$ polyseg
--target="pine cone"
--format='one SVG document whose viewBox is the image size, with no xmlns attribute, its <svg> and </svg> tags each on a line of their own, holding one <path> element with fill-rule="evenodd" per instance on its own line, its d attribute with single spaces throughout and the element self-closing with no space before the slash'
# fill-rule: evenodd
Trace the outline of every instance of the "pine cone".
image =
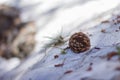
<svg viewBox="0 0 120 80">
<path fill-rule="evenodd" d="M 81 32 L 79 32 L 74 34 L 70 37 L 69 42 L 69 46 L 72 51 L 76 53 L 78 53 L 83 52 L 89 49 L 90 47 L 90 40 L 87 36 L 87 35 Z"/>
</svg>

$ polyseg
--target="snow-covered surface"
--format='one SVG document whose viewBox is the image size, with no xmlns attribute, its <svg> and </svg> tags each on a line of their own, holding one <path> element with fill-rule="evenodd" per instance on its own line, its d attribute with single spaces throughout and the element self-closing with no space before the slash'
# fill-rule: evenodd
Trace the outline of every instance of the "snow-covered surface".
<svg viewBox="0 0 120 80">
<path fill-rule="evenodd" d="M 6 4 L 15 6 L 21 10 L 21 19 L 26 22 L 26 21 L 30 21 L 34 20 L 36 25 L 37 30 L 38 29 L 36 37 L 36 41 L 37 43 L 33 53 L 25 60 L 20 62 L 17 58 L 7 61 L 3 59 L 0 59 L 0 80 L 83 80 L 108 80 L 113 79 L 114 76 L 120 74 L 120 72 L 115 69 L 120 66 L 120 64 L 117 58 L 118 57 L 113 57 L 112 60 L 108 61 L 105 57 L 108 53 L 112 51 L 116 51 L 116 49 L 115 45 L 120 42 L 120 31 L 115 31 L 120 29 L 119 28 L 120 24 L 115 25 L 112 21 L 115 17 L 114 15 L 118 13 L 119 13 L 119 8 L 120 0 L 51 0 L 1 0 L 0 3 L 4 3 Z M 52 40 L 48 38 L 44 38 L 47 36 L 53 37 L 57 36 L 62 29 L 62 36 L 66 37 L 67 34 L 69 38 L 73 33 L 81 31 L 85 33 L 89 36 L 91 43 L 91 48 L 90 50 L 80 54 L 76 54 L 72 52 L 72 51 L 68 49 L 66 54 L 61 54 L 61 50 L 57 48 L 50 48 L 46 51 L 44 47 L 46 43 L 48 43 Z M 107 19 L 111 22 L 109 23 L 102 23 L 100 22 L 106 19 Z M 101 29 L 105 29 L 106 31 L 105 33 L 101 32 Z M 63 66 L 59 66 L 55 67 L 55 65 L 57 65 L 61 64 L 64 63 Z M 56 55 L 60 56 L 59 57 L 55 59 L 54 56 Z M 69 45 L 63 45 L 58 47 L 64 47 Z M 98 47 L 101 49 L 96 49 L 93 47 Z M 92 67 L 92 70 L 89 70 L 89 67 Z M 89 34 L 93 34 L 90 37 Z M 71 71 L 67 73 L 66 71 Z"/>
</svg>

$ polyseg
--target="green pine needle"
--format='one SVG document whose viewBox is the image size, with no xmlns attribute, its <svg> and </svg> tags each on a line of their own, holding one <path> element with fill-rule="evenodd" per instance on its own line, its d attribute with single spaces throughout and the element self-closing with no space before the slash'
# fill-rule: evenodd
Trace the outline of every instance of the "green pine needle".
<svg viewBox="0 0 120 80">
<path fill-rule="evenodd" d="M 66 54 L 67 52 L 65 50 L 61 50 L 61 54 Z"/>
<path fill-rule="evenodd" d="M 118 47 L 116 48 L 119 56 L 120 56 L 120 47 Z"/>
</svg>

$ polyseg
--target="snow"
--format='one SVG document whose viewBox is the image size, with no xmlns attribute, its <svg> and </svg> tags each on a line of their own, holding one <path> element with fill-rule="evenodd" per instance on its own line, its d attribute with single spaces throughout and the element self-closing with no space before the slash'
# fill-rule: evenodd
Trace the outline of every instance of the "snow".
<svg viewBox="0 0 120 80">
<path fill-rule="evenodd" d="M 12 1 L 8 0 L 3 0 L 5 1 L 0 1 L 0 3 L 4 3 L 15 6 L 21 9 L 21 18 L 23 22 L 35 20 L 36 26 L 38 30 L 35 39 L 36 37 L 36 46 L 33 52 L 27 59 L 20 62 L 20 60 L 15 58 L 12 59 L 7 61 L 3 59 L 0 58 L 0 65 L 1 63 L 0 70 L 0 80 L 74 80 L 78 80 L 82 79 L 87 80 L 87 78 L 98 80 L 108 80 L 112 79 L 115 75 L 120 74 L 116 69 L 115 71 L 116 68 L 120 66 L 120 64 L 117 57 L 113 57 L 109 62 L 106 58 L 104 58 L 109 52 L 116 51 L 116 47 L 117 43 L 120 43 L 120 31 L 117 32 L 114 30 L 119 29 L 120 24 L 114 25 L 112 21 L 115 17 L 113 14 L 118 14 L 119 12 L 118 10 L 120 2 L 119 0 L 84 0 L 86 1 L 80 0 L 52 0 L 54 1 L 46 0 L 19 0 L 21 1 L 15 0 Z M 54 37 L 58 36 L 61 31 L 61 29 L 62 31 L 61 35 L 68 39 L 73 33 L 81 31 L 85 33 L 89 36 L 91 43 L 91 47 L 88 51 L 78 54 L 73 53 L 70 49 L 68 49 L 66 54 L 61 54 L 61 49 L 52 47 L 47 50 L 46 51 L 44 47 L 46 44 L 51 42 L 51 39 L 44 37 L 46 36 L 55 38 Z M 68 46 L 67 42 L 61 46 L 58 47 L 62 48 Z M 108 20 L 111 22 L 109 23 L 102 23 L 100 22 L 104 20 Z M 93 65 L 91 66 L 92 68 L 91 72 L 86 70 L 90 67 L 91 62 Z M 100 29 L 105 29 L 107 33 L 102 33 Z M 64 73 L 69 70 L 72 70 L 72 72 L 67 74 Z M 54 67 L 57 65 L 61 64 L 64 63 L 63 66 Z M 98 46 L 101 50 L 93 48 Z M 59 57 L 55 59 L 54 56 L 56 55 L 60 56 Z M 89 34 L 93 34 L 90 37 Z M 68 35 L 68 37 L 64 36 Z"/>
</svg>

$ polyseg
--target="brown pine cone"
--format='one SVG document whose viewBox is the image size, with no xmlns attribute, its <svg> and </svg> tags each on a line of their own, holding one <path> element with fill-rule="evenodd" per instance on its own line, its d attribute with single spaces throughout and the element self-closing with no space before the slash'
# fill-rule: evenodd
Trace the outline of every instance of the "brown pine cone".
<svg viewBox="0 0 120 80">
<path fill-rule="evenodd" d="M 90 40 L 87 36 L 87 35 L 81 32 L 79 32 L 74 34 L 70 37 L 69 42 L 69 46 L 72 51 L 76 53 L 85 52 L 83 51 L 89 50 L 90 46 Z"/>
</svg>

